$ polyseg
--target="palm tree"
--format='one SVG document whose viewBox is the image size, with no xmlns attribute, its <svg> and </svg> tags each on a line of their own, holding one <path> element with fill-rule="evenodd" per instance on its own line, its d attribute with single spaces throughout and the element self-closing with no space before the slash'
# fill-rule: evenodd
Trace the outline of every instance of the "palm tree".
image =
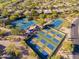
<svg viewBox="0 0 79 59">
<path fill-rule="evenodd" d="M 0 19 L 0 25 L 2 25 L 2 19 Z"/>
<path fill-rule="evenodd" d="M 44 18 L 42 19 L 46 18 L 46 14 L 41 14 L 40 13 L 39 18 Z"/>
<path fill-rule="evenodd" d="M 13 25 L 7 25 L 6 28 L 10 29 L 12 26 Z"/>
<path fill-rule="evenodd" d="M 2 35 L 7 31 L 2 30 L 0 31 L 0 35 Z"/>
<path fill-rule="evenodd" d="M 6 16 L 8 16 L 9 12 L 8 14 L 8 10 L 4 9 L 1 15 L 5 17 Z"/>
<path fill-rule="evenodd" d="M 9 21 L 14 20 L 18 17 L 16 15 L 12 15 L 8 18 L 11 20 Z"/>
<path fill-rule="evenodd" d="M 4 19 L 0 19 L 0 23 L 1 23 L 4 28 L 6 23 L 7 22 L 8 18 L 2 18 Z"/>
<path fill-rule="evenodd" d="M 31 14 L 33 15 L 31 16 L 38 16 L 40 14 L 36 13 L 38 12 L 33 9 Z"/>
<path fill-rule="evenodd" d="M 5 46 L 4 46 L 0 44 L 0 59 L 3 59 L 1 57 L 3 54 Z"/>
<path fill-rule="evenodd" d="M 31 48 L 29 54 L 34 57 L 36 57 L 36 54 Z"/>
<path fill-rule="evenodd" d="M 21 40 L 20 43 L 21 45 L 26 47 L 27 49 L 28 47 L 28 46 L 24 40 Z"/>
<path fill-rule="evenodd" d="M 33 16 L 29 16 L 28 20 L 30 21 L 33 20 Z"/>
<path fill-rule="evenodd" d="M 13 27 L 11 30 L 11 34 L 16 35 L 21 33 L 19 28 L 18 27 L 14 29 Z"/>
<path fill-rule="evenodd" d="M 68 53 L 73 51 L 73 47 L 74 47 L 71 41 L 67 41 L 69 42 L 64 42 L 61 49 L 64 51 L 68 52 Z"/>
<path fill-rule="evenodd" d="M 10 57 L 13 59 L 13 58 L 16 59 L 16 57 L 21 57 L 21 53 L 17 46 L 16 45 L 12 43 L 13 44 L 8 45 L 5 49 L 6 53 L 12 56 Z"/>
<path fill-rule="evenodd" d="M 54 19 L 57 15 L 57 12 L 56 11 L 52 11 L 52 16 Z"/>
</svg>

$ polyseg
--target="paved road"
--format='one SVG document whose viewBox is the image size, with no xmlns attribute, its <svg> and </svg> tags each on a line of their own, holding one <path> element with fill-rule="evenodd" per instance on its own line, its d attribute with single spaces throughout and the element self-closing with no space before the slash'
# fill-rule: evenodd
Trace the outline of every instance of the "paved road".
<svg viewBox="0 0 79 59">
<path fill-rule="evenodd" d="M 78 44 L 79 46 L 79 19 L 77 19 L 74 21 L 75 27 L 72 27 L 71 32 L 71 38 L 74 38 L 72 39 L 74 44 Z"/>
<path fill-rule="evenodd" d="M 79 45 L 79 18 L 75 20 L 74 23 L 76 26 L 71 29 L 71 38 L 73 38 L 72 41 L 73 39 L 73 43 Z M 79 59 L 79 54 L 75 55 L 73 55 L 73 59 Z"/>
</svg>

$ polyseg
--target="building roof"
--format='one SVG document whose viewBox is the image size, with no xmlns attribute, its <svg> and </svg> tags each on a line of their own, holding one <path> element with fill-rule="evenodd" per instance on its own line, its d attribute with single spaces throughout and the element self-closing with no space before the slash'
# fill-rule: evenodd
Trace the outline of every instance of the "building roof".
<svg viewBox="0 0 79 59">
<path fill-rule="evenodd" d="M 53 12 L 50 10 L 44 10 L 43 12 L 46 14 L 51 13 Z"/>
</svg>

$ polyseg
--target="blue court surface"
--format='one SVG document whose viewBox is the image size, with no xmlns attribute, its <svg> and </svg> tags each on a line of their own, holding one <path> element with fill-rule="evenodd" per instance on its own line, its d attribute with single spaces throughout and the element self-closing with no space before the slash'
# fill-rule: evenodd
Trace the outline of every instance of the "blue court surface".
<svg viewBox="0 0 79 59">
<path fill-rule="evenodd" d="M 46 41 L 43 39 L 40 41 L 44 44 L 46 44 Z"/>
<path fill-rule="evenodd" d="M 26 23 L 20 27 L 21 30 L 25 30 L 29 28 L 30 26 L 35 25 L 35 22 L 34 21 L 30 21 Z"/>
<path fill-rule="evenodd" d="M 23 23 L 24 22 L 24 18 L 22 18 L 15 21 L 12 21 L 11 24 L 12 25 L 14 26 L 19 23 Z"/>
<path fill-rule="evenodd" d="M 29 28 L 31 26 L 35 25 L 36 23 L 36 21 L 28 21 L 28 19 L 26 18 L 22 18 L 24 19 L 21 19 L 11 22 L 11 25 L 17 27 L 21 28 L 19 29 L 21 30 L 25 30 Z"/>
<path fill-rule="evenodd" d="M 51 22 L 51 23 L 46 26 L 46 28 L 53 27 L 51 28 L 59 29 L 63 23 L 65 21 L 63 19 L 59 18 L 55 19 Z"/>
<path fill-rule="evenodd" d="M 64 21 L 63 19 L 58 18 L 54 20 L 49 24 L 53 25 L 49 27 L 52 27 L 56 29 L 59 29 Z"/>
</svg>

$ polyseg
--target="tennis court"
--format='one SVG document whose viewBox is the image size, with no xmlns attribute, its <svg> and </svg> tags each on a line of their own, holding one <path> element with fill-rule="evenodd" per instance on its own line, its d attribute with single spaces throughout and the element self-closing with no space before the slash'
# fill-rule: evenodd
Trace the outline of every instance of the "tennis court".
<svg viewBox="0 0 79 59">
<path fill-rule="evenodd" d="M 13 21 L 12 20 L 11 25 L 15 26 L 16 24 L 20 23 L 20 24 L 24 22 L 24 19 L 28 19 L 26 18 L 22 18 L 15 21 Z"/>
<path fill-rule="evenodd" d="M 36 21 L 32 20 L 34 21 L 28 21 L 28 19 L 26 18 L 22 18 L 24 19 L 21 19 L 11 22 L 11 25 L 15 27 L 17 27 L 21 30 L 25 30 L 29 28 L 31 26 L 35 25 L 36 23 Z"/>
<path fill-rule="evenodd" d="M 35 25 L 35 22 L 34 21 L 30 21 L 24 24 L 20 27 L 21 30 L 25 30 L 29 28 L 31 26 Z"/>
<path fill-rule="evenodd" d="M 27 44 L 36 52 L 41 59 L 48 59 L 56 50 L 60 44 L 63 39 L 64 39 L 65 35 L 65 34 L 57 30 L 52 28 L 52 29 L 49 30 L 45 30 L 45 29 L 41 31 L 40 31 L 35 35 L 33 39 L 30 40 L 32 41 L 27 40 Z M 47 33 L 46 31 L 47 31 L 49 32 Z M 60 37 L 60 41 L 59 39 Z M 53 36 L 54 35 L 56 36 Z M 57 37 L 59 38 L 56 38 Z M 31 43 L 30 44 L 30 42 L 31 42 Z M 36 47 L 36 48 L 35 49 L 35 47 Z"/>
<path fill-rule="evenodd" d="M 52 26 L 48 26 L 56 29 L 59 29 L 63 23 L 65 21 L 63 19 L 59 18 L 55 19 L 49 24 Z"/>
</svg>

